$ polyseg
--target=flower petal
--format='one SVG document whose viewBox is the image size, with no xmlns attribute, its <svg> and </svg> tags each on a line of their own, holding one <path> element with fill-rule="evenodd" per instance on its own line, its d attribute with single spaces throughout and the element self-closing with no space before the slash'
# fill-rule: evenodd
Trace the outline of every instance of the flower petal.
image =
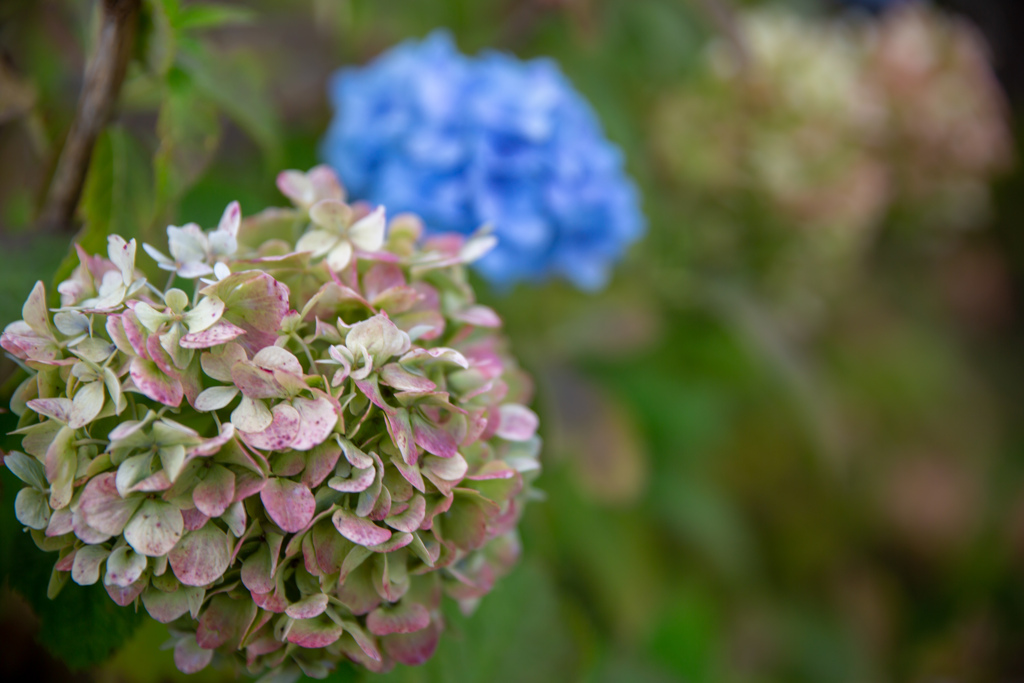
<svg viewBox="0 0 1024 683">
<path fill-rule="evenodd" d="M 304 484 L 281 478 L 272 478 L 260 492 L 260 498 L 270 517 L 280 528 L 287 532 L 292 533 L 302 530 L 311 522 L 315 511 L 315 500 L 309 488 Z"/>
<path fill-rule="evenodd" d="M 130 376 L 137 389 L 145 396 L 160 403 L 173 407 L 179 406 L 184 395 L 183 386 L 177 378 L 168 376 L 161 371 L 154 362 L 140 357 L 132 358 L 130 369 Z"/>
<path fill-rule="evenodd" d="M 173 658 L 176 668 L 184 674 L 192 674 L 200 672 L 208 666 L 212 660 L 214 653 L 213 649 L 203 649 L 196 642 L 195 637 L 189 634 L 179 640 L 174 647 Z"/>
<path fill-rule="evenodd" d="M 232 412 L 231 422 L 241 433 L 258 433 L 266 429 L 272 424 L 273 416 L 271 412 L 261 400 L 255 400 L 243 395 L 239 406 Z"/>
<path fill-rule="evenodd" d="M 118 493 L 115 482 L 115 473 L 109 472 L 94 477 L 85 487 L 79 500 L 78 509 L 84 522 L 89 526 L 104 534 L 119 535 L 142 501 L 141 497 L 124 499 Z"/>
<path fill-rule="evenodd" d="M 71 579 L 78 585 L 93 585 L 99 581 L 100 567 L 109 555 L 110 551 L 100 545 L 85 545 L 75 553 Z"/>
<path fill-rule="evenodd" d="M 227 535 L 213 524 L 206 524 L 200 529 L 187 533 L 169 554 L 168 559 L 175 576 L 184 584 L 190 586 L 205 586 L 219 578 L 229 566 L 231 557 L 230 541 Z"/>
<path fill-rule="evenodd" d="M 193 489 L 193 500 L 197 508 L 204 514 L 210 517 L 218 517 L 222 515 L 233 501 L 235 490 L 235 475 L 228 469 L 219 465 L 214 465 L 207 473 L 206 478 Z"/>
<path fill-rule="evenodd" d="M 229 322 L 221 320 L 207 329 L 200 331 L 192 331 L 184 335 L 178 343 L 182 348 L 193 349 L 203 349 L 221 345 L 231 341 L 246 333 L 244 329 Z"/>
<path fill-rule="evenodd" d="M 300 422 L 298 434 L 292 443 L 291 448 L 300 451 L 307 451 L 327 440 L 336 425 L 338 418 L 333 405 L 330 400 L 322 396 L 315 399 L 296 398 L 291 401 L 300 418 Z"/>
<path fill-rule="evenodd" d="M 394 605 L 378 607 L 367 616 L 366 624 L 371 633 L 381 636 L 399 633 L 412 633 L 428 627 L 431 621 L 429 612 L 425 606 L 405 599 Z"/>
<path fill-rule="evenodd" d="M 104 584 L 126 588 L 130 586 L 140 578 L 147 565 L 146 557 L 135 552 L 129 546 L 122 546 L 113 551 L 107 559 Z"/>
<path fill-rule="evenodd" d="M 363 251 L 372 252 L 379 250 L 383 246 L 386 224 L 385 211 L 384 207 L 380 206 L 372 212 L 355 222 L 348 230 L 348 237 L 354 245 Z"/>
<path fill-rule="evenodd" d="M 285 403 L 278 403 L 272 410 L 272 423 L 262 431 L 247 433 L 242 431 L 242 437 L 251 447 L 262 450 L 275 451 L 287 450 L 295 440 L 298 435 L 301 422 L 300 415 L 296 409 Z"/>
<path fill-rule="evenodd" d="M 356 515 L 346 510 L 340 509 L 333 514 L 332 521 L 341 535 L 356 544 L 368 547 L 378 545 L 385 542 L 391 538 L 392 531 L 379 526 L 370 520 Z"/>
<path fill-rule="evenodd" d="M 182 537 L 184 522 L 180 510 L 171 504 L 155 500 L 146 500 L 125 527 L 124 532 L 125 539 L 134 550 L 142 555 L 156 557 L 164 555 L 171 551 Z"/>
<path fill-rule="evenodd" d="M 324 230 L 313 230 L 302 235 L 296 244 L 295 252 L 310 252 L 315 259 L 326 254 L 334 247 L 338 244 L 340 238 L 338 234 Z"/>
<path fill-rule="evenodd" d="M 219 321 L 225 310 L 225 303 L 220 299 L 214 296 L 207 296 L 200 301 L 196 307 L 184 314 L 182 321 L 191 333 L 197 333 L 206 330 Z"/>
<path fill-rule="evenodd" d="M 496 432 L 498 437 L 511 441 L 527 441 L 535 435 L 539 424 L 537 414 L 525 406 L 518 404 L 508 403 L 500 406 L 499 411 L 499 422 Z"/>
<path fill-rule="evenodd" d="M 353 253 L 353 248 L 351 243 L 346 240 L 342 240 L 328 253 L 326 261 L 328 265 L 333 271 L 338 272 L 342 271 L 350 263 Z"/>
<path fill-rule="evenodd" d="M 203 412 L 215 411 L 226 407 L 238 395 L 239 391 L 235 386 L 215 386 L 207 389 L 200 393 L 196 399 L 195 404 L 196 410 Z"/>
<path fill-rule="evenodd" d="M 318 226 L 338 234 L 347 227 L 352 217 L 352 208 L 339 200 L 327 198 L 316 202 L 309 210 L 310 220 Z"/>
</svg>

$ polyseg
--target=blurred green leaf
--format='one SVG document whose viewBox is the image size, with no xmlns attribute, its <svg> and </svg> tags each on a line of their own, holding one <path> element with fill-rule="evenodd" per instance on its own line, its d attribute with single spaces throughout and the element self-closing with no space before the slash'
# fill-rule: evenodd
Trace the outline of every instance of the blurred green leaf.
<svg viewBox="0 0 1024 683">
<path fill-rule="evenodd" d="M 174 19 L 178 14 L 177 0 L 148 0 L 144 4 L 140 19 L 137 38 L 136 51 L 148 70 L 159 79 L 164 78 L 174 63 L 177 47 L 177 32 L 174 25 Z"/>
<path fill-rule="evenodd" d="M 157 215 L 162 218 L 206 169 L 217 149 L 222 133 L 216 106 L 196 88 L 190 76 L 180 69 L 174 68 L 168 74 L 163 101 L 160 107 L 157 128 L 160 143 L 154 161 L 156 180 Z"/>
<path fill-rule="evenodd" d="M 274 107 L 261 82 L 261 66 L 256 56 L 250 53 L 212 54 L 198 41 L 191 39 L 182 39 L 179 65 L 190 77 L 197 90 L 214 103 L 251 138 L 259 145 L 269 169 L 277 170 L 283 157 L 280 127 Z"/>
<path fill-rule="evenodd" d="M 39 279 L 47 280 L 50 273 L 54 272 L 67 252 L 69 240 L 65 235 L 31 233 L 0 239 L 0 327 L 21 318 L 22 306 L 35 282 Z"/>
<path fill-rule="evenodd" d="M 40 551 L 13 515 L 13 498 L 21 484 L 6 468 L 1 468 L 0 481 L 0 576 L 4 577 L 10 587 L 25 596 L 41 621 L 37 640 L 74 670 L 104 661 L 133 634 L 146 616 L 129 607 L 121 608 L 113 602 L 100 584 L 87 587 L 70 584 L 53 600 L 47 599 L 47 590 L 53 565 L 57 558 L 57 554 Z M 14 427 L 10 420 L 4 419 L 5 426 Z"/>
<path fill-rule="evenodd" d="M 217 4 L 197 4 L 184 7 L 178 14 L 174 25 L 180 30 L 190 30 L 212 28 L 231 24 L 250 23 L 256 15 L 252 10 L 241 7 Z"/>
</svg>

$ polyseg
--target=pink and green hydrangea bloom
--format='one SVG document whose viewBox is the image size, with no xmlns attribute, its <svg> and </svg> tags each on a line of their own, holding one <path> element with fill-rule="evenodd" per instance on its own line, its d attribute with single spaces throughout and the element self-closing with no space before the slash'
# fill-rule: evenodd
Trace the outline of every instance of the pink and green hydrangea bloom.
<svg viewBox="0 0 1024 683">
<path fill-rule="evenodd" d="M 50 587 L 102 583 L 117 604 L 140 606 L 171 629 L 176 665 L 186 673 L 200 670 L 218 656 L 277 681 L 324 677 L 343 658 L 379 672 L 398 663 L 416 665 L 431 657 L 443 629 L 440 605 L 445 594 L 470 609 L 518 558 L 517 521 L 538 471 L 537 416 L 527 407 L 532 385 L 509 355 L 495 311 L 476 303 L 463 268 L 494 245 L 488 234 L 421 239 L 421 223 L 409 214 L 387 221 L 384 209 L 348 204 L 333 172 L 319 166 L 308 173 L 282 172 L 277 184 L 296 206 L 242 218 L 237 202 L 230 205 L 216 230 L 206 233 L 194 224 L 168 228 L 170 257 L 144 244 L 160 267 L 175 273 L 165 291 L 151 286 L 135 268 L 136 244 L 112 235 L 107 258 L 80 253 L 81 264 L 59 288 L 61 308 L 47 309 L 44 284 L 38 283 L 23 308 L 23 319 L 6 327 L 0 345 L 30 372 L 12 399 L 24 451 L 9 454 L 4 462 L 26 485 L 15 499 L 17 516 L 43 550 L 59 553 Z"/>
</svg>

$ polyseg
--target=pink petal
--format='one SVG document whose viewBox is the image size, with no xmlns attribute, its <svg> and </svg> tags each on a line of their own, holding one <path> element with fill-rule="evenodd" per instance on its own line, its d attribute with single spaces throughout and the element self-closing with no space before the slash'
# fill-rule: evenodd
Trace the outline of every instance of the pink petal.
<svg viewBox="0 0 1024 683">
<path fill-rule="evenodd" d="M 241 578 L 244 586 L 252 592 L 264 594 L 272 592 L 276 586 L 273 575 L 273 566 L 270 547 L 265 543 L 261 543 L 255 552 L 244 560 L 241 571 Z"/>
<path fill-rule="evenodd" d="M 231 323 L 222 320 L 207 329 L 200 332 L 190 332 L 183 336 L 179 342 L 180 347 L 190 349 L 205 349 L 227 343 L 245 334 L 245 330 Z"/>
<path fill-rule="evenodd" d="M 35 399 L 27 401 L 26 406 L 37 414 L 55 419 L 66 424 L 71 420 L 72 400 L 65 398 L 45 398 L 43 399 Z"/>
<path fill-rule="evenodd" d="M 275 346 L 271 346 L 262 349 L 254 356 L 252 362 L 259 367 L 268 370 L 281 370 L 288 373 L 301 376 L 303 373 L 302 367 L 296 356 L 290 352 L 282 348 Z"/>
<path fill-rule="evenodd" d="M 230 423 L 221 424 L 221 430 L 218 436 L 203 440 L 201 443 L 188 449 L 188 455 L 207 456 L 215 454 L 219 452 L 223 446 L 233 439 L 235 435 L 235 427 Z"/>
<path fill-rule="evenodd" d="M 223 318 L 245 330 L 246 334 L 240 338 L 240 343 L 252 353 L 275 343 L 282 321 L 289 311 L 289 287 L 257 269 L 233 274 L 200 292 L 205 295 L 217 295 L 226 305 Z"/>
<path fill-rule="evenodd" d="M 62 535 L 73 532 L 73 513 L 69 508 L 65 508 L 52 513 L 44 534 L 48 537 L 53 537 Z"/>
<path fill-rule="evenodd" d="M 342 449 L 334 439 L 323 443 L 309 452 L 306 459 L 306 466 L 303 472 L 302 479 L 303 483 L 312 488 L 318 487 L 334 470 L 341 455 Z"/>
<path fill-rule="evenodd" d="M 348 511 L 339 509 L 334 513 L 332 520 L 341 535 L 358 545 L 367 546 L 375 546 L 385 542 L 391 538 L 392 531 L 378 526 L 368 519 L 360 517 Z"/>
<path fill-rule="evenodd" d="M 260 450 L 277 451 L 287 450 L 299 434 L 301 419 L 297 410 L 286 403 L 278 403 L 272 410 L 273 419 L 271 425 L 261 432 L 249 433 L 242 433 L 243 440 L 252 447 Z"/>
<path fill-rule="evenodd" d="M 408 411 L 402 407 L 390 414 L 385 414 L 387 430 L 392 440 L 399 451 L 403 461 L 409 464 L 415 463 L 416 451 L 414 444 L 414 435 Z"/>
<path fill-rule="evenodd" d="M 410 465 L 401 460 L 401 458 L 392 457 L 391 462 L 399 471 L 403 478 L 417 490 L 421 492 L 425 492 L 425 485 L 418 465 L 414 464 Z"/>
<path fill-rule="evenodd" d="M 385 519 L 386 523 L 393 528 L 405 532 L 415 532 L 425 520 L 426 504 L 425 498 L 417 493 L 411 500 L 408 507 L 405 511 L 398 515 L 391 516 Z"/>
<path fill-rule="evenodd" d="M 327 619 L 300 619 L 294 623 L 287 637 L 288 642 L 307 648 L 320 648 L 325 647 L 337 641 L 343 632 L 343 627 Z"/>
<path fill-rule="evenodd" d="M 338 417 L 331 401 L 323 397 L 319 397 L 315 399 L 298 398 L 292 399 L 292 405 L 297 411 L 300 417 L 300 422 L 298 435 L 292 443 L 291 448 L 300 451 L 307 451 L 326 441 L 337 423 Z"/>
<path fill-rule="evenodd" d="M 398 662 L 411 666 L 423 664 L 430 659 L 437 647 L 440 636 L 440 629 L 436 623 L 431 622 L 429 626 L 413 633 L 397 634 L 383 638 L 384 649 Z"/>
<path fill-rule="evenodd" d="M 480 305 L 472 305 L 454 316 L 459 321 L 479 327 L 492 328 L 497 328 L 501 326 L 502 322 L 500 318 L 494 310 L 486 306 Z"/>
<path fill-rule="evenodd" d="M 384 263 L 377 263 L 370 268 L 362 278 L 364 296 L 369 300 L 374 299 L 382 293 L 394 287 L 405 286 L 406 279 L 400 267 L 396 264 Z"/>
<path fill-rule="evenodd" d="M 214 649 L 226 646 L 227 650 L 235 650 L 257 615 L 257 607 L 248 599 L 233 599 L 226 594 L 222 593 L 213 597 L 203 612 L 197 629 L 196 640 L 199 646 L 205 649 Z"/>
<path fill-rule="evenodd" d="M 122 499 L 117 491 L 114 472 L 108 472 L 95 477 L 89 481 L 82 493 L 78 509 L 84 522 L 89 526 L 104 534 L 119 535 L 142 501 L 141 498 Z"/>
<path fill-rule="evenodd" d="M 259 367 L 250 361 L 239 361 L 231 369 L 231 380 L 245 396 L 255 399 L 282 398 L 288 395 L 286 391 L 274 377 L 273 372 Z"/>
<path fill-rule="evenodd" d="M 427 452 L 442 458 L 451 458 L 457 454 L 457 445 L 453 436 L 443 428 L 429 421 L 418 413 L 413 413 L 412 420 L 415 442 Z"/>
<path fill-rule="evenodd" d="M 169 561 L 175 575 L 183 584 L 191 586 L 206 586 L 222 576 L 230 562 L 231 548 L 228 536 L 213 524 L 207 524 L 200 529 L 187 533 L 169 554 Z"/>
<path fill-rule="evenodd" d="M 430 626 L 430 614 L 424 605 L 404 600 L 396 605 L 377 608 L 368 615 L 366 624 L 371 633 L 380 636 L 395 634 L 414 633 Z"/>
<path fill-rule="evenodd" d="M 328 604 L 328 595 L 320 593 L 308 596 L 299 601 L 288 606 L 286 610 L 286 614 L 294 619 L 309 619 L 322 615 Z"/>
<path fill-rule="evenodd" d="M 376 474 L 376 469 L 373 467 L 362 469 L 353 469 L 348 478 L 338 477 L 333 477 L 328 480 L 328 486 L 335 490 L 346 493 L 353 493 L 365 491 L 373 484 Z"/>
<path fill-rule="evenodd" d="M 406 370 L 399 363 L 390 363 L 381 368 L 381 381 L 399 391 L 424 392 L 434 391 L 437 387 L 435 383 L 422 376 L 414 374 Z"/>
<path fill-rule="evenodd" d="M 523 405 L 511 403 L 500 405 L 499 412 L 499 421 L 496 433 L 498 437 L 511 441 L 525 441 L 535 436 L 539 423 L 539 419 L 533 411 Z"/>
<path fill-rule="evenodd" d="M 120 606 L 124 607 L 132 603 L 141 594 L 148 584 L 148 579 L 142 578 L 127 587 L 119 587 L 112 584 L 104 586 L 106 590 L 113 601 Z"/>
<path fill-rule="evenodd" d="M 241 218 L 241 212 L 239 202 L 233 200 L 226 208 L 221 217 L 217 230 L 228 233 L 231 237 L 236 237 L 240 226 Z"/>
<path fill-rule="evenodd" d="M 137 356 L 145 356 L 147 353 L 147 345 L 146 341 L 147 333 L 145 329 L 141 324 L 133 311 L 127 311 L 120 316 L 123 331 L 125 336 Z"/>
<path fill-rule="evenodd" d="M 196 508 L 192 508 L 181 511 L 184 522 L 184 529 L 187 531 L 194 531 L 203 527 L 209 521 L 209 517 Z"/>
<path fill-rule="evenodd" d="M 222 515 L 233 501 L 235 490 L 235 477 L 233 473 L 223 466 L 215 465 L 209 469 L 205 479 L 198 484 L 193 491 L 193 500 L 196 506 L 201 512 L 209 517 L 218 517 Z"/>
<path fill-rule="evenodd" d="M 181 673 L 188 674 L 197 673 L 207 667 L 213 659 L 214 651 L 200 648 L 192 635 L 188 635 L 177 642 L 174 649 L 173 657 L 175 665 Z"/>
<path fill-rule="evenodd" d="M 165 593 L 151 586 L 142 595 L 142 602 L 150 616 L 160 623 L 169 623 L 189 612 L 189 601 L 185 588 L 180 587 L 175 592 Z"/>
<path fill-rule="evenodd" d="M 260 493 L 260 497 L 271 519 L 282 529 L 287 532 L 292 533 L 302 530 L 311 522 L 315 511 L 315 500 L 308 487 L 303 484 L 286 479 L 274 478 L 269 481 Z"/>
<path fill-rule="evenodd" d="M 161 372 L 154 362 L 140 357 L 132 358 L 130 369 L 130 375 L 133 382 L 140 392 L 149 398 L 160 403 L 173 407 L 179 406 L 184 395 L 182 384 L 177 378 L 172 378 Z"/>
<path fill-rule="evenodd" d="M 266 478 L 249 471 L 244 471 L 236 475 L 235 484 L 235 494 L 233 502 L 238 502 L 243 501 L 249 497 L 258 494 L 265 486 L 269 482 Z"/>
</svg>

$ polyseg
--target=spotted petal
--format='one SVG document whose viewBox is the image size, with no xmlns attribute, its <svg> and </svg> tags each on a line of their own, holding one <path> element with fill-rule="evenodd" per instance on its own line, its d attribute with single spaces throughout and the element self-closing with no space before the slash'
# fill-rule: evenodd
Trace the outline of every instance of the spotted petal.
<svg viewBox="0 0 1024 683">
<path fill-rule="evenodd" d="M 231 554 L 230 542 L 228 536 L 213 524 L 206 524 L 200 529 L 187 533 L 168 555 L 169 562 L 176 577 L 184 584 L 190 586 L 206 586 L 221 576 L 230 564 Z"/>
<path fill-rule="evenodd" d="M 270 518 L 282 529 L 287 532 L 292 533 L 302 530 L 312 521 L 315 509 L 315 501 L 311 492 L 307 486 L 301 483 L 281 478 L 274 478 L 269 481 L 260 492 L 260 498 L 264 505 Z"/>
<path fill-rule="evenodd" d="M 155 500 L 146 500 L 124 529 L 125 539 L 134 550 L 142 555 L 156 557 L 164 555 L 171 551 L 180 539 L 183 531 L 184 523 L 180 510 L 171 504 Z"/>
</svg>

